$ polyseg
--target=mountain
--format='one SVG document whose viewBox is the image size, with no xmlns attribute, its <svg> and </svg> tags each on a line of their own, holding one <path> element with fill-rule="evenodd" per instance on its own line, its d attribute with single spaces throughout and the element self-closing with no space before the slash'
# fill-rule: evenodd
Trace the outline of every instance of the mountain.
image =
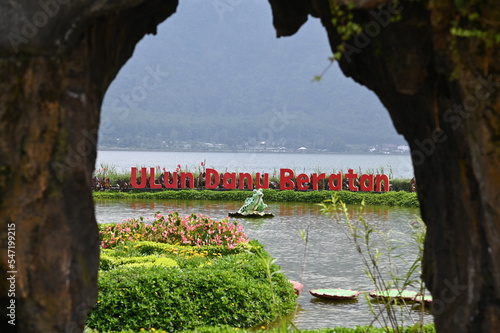
<svg viewBox="0 0 500 333">
<path fill-rule="evenodd" d="M 364 148 L 375 145 L 404 143 L 403 138 L 396 133 L 387 112 L 373 93 L 344 76 L 335 64 L 331 68 L 328 58 L 331 54 L 325 32 L 317 19 L 311 18 L 294 37 L 276 39 L 269 3 L 259 0 L 234 1 L 224 0 L 209 1 L 201 0 L 180 1 L 177 13 L 160 25 L 156 36 L 148 36 L 139 43 L 133 56 L 123 68 L 107 92 L 103 105 L 99 143 L 100 147 L 168 149 L 259 149 L 283 147 L 293 150 L 303 146 L 313 150 L 346 151 L 355 146 Z M 322 78 L 319 83 L 312 79 L 323 72 Z"/>
</svg>

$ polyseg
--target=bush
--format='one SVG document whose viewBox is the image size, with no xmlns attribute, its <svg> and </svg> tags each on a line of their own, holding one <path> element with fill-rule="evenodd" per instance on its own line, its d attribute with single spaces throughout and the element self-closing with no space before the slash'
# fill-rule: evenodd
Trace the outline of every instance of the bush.
<svg viewBox="0 0 500 333">
<path fill-rule="evenodd" d="M 226 255 L 207 255 L 195 258 L 196 264 L 185 258 L 179 262 L 179 267 L 152 264 L 154 262 L 126 258 L 114 268 L 100 271 L 98 304 L 88 316 L 87 327 L 101 331 L 129 329 L 138 331 L 142 328 L 148 330 L 152 328 L 165 330 L 169 332 L 209 325 L 228 325 L 234 327 L 249 327 L 273 320 L 292 311 L 295 307 L 296 296 L 292 286 L 276 265 L 272 264 L 271 259 L 258 242 L 253 242 L 252 250 Z M 103 255 L 108 263 L 120 259 L 108 250 Z M 147 255 L 144 260 L 149 260 L 156 255 Z M 209 253 L 202 248 L 195 248 L 203 253 Z M 121 248 L 113 251 L 121 253 Z"/>
<path fill-rule="evenodd" d="M 393 191 L 401 191 L 412 192 L 411 189 L 410 179 L 392 179 L 390 183 L 391 183 L 391 187 Z"/>
<path fill-rule="evenodd" d="M 157 212 L 153 222 L 149 224 L 144 223 L 142 217 L 139 219 L 130 219 L 124 223 L 100 225 L 100 239 L 102 248 L 110 248 L 114 247 L 118 244 L 123 244 L 127 241 L 147 240 L 164 243 L 201 246 L 204 245 L 219 245 L 233 248 L 240 243 L 248 242 L 242 226 L 236 221 L 231 221 L 224 219 L 217 221 L 200 214 L 192 214 L 181 218 L 176 212 L 164 216 Z"/>
<path fill-rule="evenodd" d="M 207 245 L 199 247 L 175 245 L 146 241 L 133 243 L 135 251 L 144 255 L 153 254 L 169 254 L 178 257 L 190 257 L 197 256 L 197 254 L 203 254 L 206 256 L 217 256 L 234 254 L 249 250 L 247 251 L 257 252 L 262 246 L 257 241 L 253 240 L 248 243 L 239 243 L 235 248 L 230 248 L 223 246 L 211 245 Z"/>
<path fill-rule="evenodd" d="M 125 266 L 130 267 L 131 265 L 138 266 L 149 267 L 154 265 L 159 266 L 157 265 L 168 267 L 178 266 L 177 262 L 173 259 L 165 257 L 160 257 L 155 255 L 143 256 L 119 257 L 113 256 L 106 254 L 101 253 L 100 262 L 100 270 L 108 270 L 116 268 L 119 266 Z"/>
<path fill-rule="evenodd" d="M 419 205 L 416 193 L 411 193 L 403 191 L 395 191 L 379 193 L 365 192 L 335 191 L 285 191 L 268 189 L 264 191 L 264 200 L 267 202 L 304 202 L 319 203 L 330 198 L 334 193 L 346 204 L 359 204 L 364 198 L 366 205 L 382 205 L 391 206 L 418 207 Z M 236 190 L 226 191 L 196 190 L 184 190 L 172 191 L 167 190 L 155 192 L 94 192 L 94 197 L 104 199 L 110 198 L 119 199 L 143 199 L 166 200 L 170 199 L 197 200 L 243 201 L 251 194 L 247 191 Z"/>
<path fill-rule="evenodd" d="M 317 333 L 390 333 L 395 332 L 391 329 L 369 327 L 365 326 L 359 326 L 352 328 L 340 327 L 298 331 L 294 329 L 280 327 L 268 330 L 267 331 L 272 333 L 275 332 L 283 333 L 288 332 Z M 235 328 L 228 326 L 205 326 L 201 327 L 198 327 L 192 330 L 183 331 L 183 333 L 235 333 Z M 434 324 L 428 324 L 423 327 L 425 333 L 434 333 L 436 332 Z M 412 333 L 417 332 L 415 327 L 407 327 L 400 330 L 405 333 Z M 255 332 L 259 330 L 238 330 L 239 333 Z M 124 330 L 119 333 L 140 333 L 140 332 L 129 330 Z M 83 333 L 100 333 L 94 330 L 86 329 Z"/>
</svg>

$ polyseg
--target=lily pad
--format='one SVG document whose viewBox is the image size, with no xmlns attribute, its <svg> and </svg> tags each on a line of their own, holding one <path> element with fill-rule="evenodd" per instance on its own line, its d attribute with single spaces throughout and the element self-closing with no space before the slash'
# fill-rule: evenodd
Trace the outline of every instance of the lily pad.
<svg viewBox="0 0 500 333">
<path fill-rule="evenodd" d="M 314 289 L 310 290 L 310 294 L 314 296 L 319 298 L 330 299 L 336 299 L 340 300 L 353 299 L 357 298 L 360 293 L 359 291 L 350 290 L 344 289 L 336 288 L 334 289 Z"/>
<path fill-rule="evenodd" d="M 394 299 L 410 301 L 414 299 L 415 296 L 417 296 L 417 292 L 404 290 L 390 289 L 388 290 L 382 291 L 378 290 L 369 292 L 369 294 L 372 298 L 379 299 Z"/>
</svg>

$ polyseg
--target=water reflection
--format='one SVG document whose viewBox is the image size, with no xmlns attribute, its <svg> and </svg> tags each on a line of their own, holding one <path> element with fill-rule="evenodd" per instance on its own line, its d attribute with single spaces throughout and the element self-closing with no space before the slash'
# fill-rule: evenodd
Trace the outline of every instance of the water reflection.
<svg viewBox="0 0 500 333">
<path fill-rule="evenodd" d="M 374 289 L 364 272 L 362 262 L 354 247 L 348 240 L 341 226 L 333 222 L 332 219 L 321 214 L 319 206 L 305 203 L 268 203 L 268 210 L 276 215 L 273 219 L 239 219 L 249 237 L 260 241 L 277 261 L 289 279 L 304 283 L 304 291 L 298 300 L 300 309 L 293 320 L 300 329 L 312 329 L 325 327 L 367 325 L 372 320 L 367 302 L 362 295 L 357 301 L 345 302 L 323 301 L 311 296 L 307 290 L 319 288 L 342 288 L 358 290 L 366 293 Z M 99 223 L 120 222 L 126 219 L 141 216 L 152 219 L 156 210 L 165 213 L 176 211 L 180 214 L 202 213 L 217 219 L 225 218 L 229 212 L 237 211 L 242 202 L 195 201 L 179 200 L 158 201 L 138 200 L 97 200 L 96 205 L 96 215 Z M 418 218 L 418 209 L 375 207 L 367 206 L 365 212 L 365 219 L 379 231 L 392 232 L 391 237 L 403 245 L 410 243 L 410 223 Z M 409 250 L 403 246 L 398 251 L 405 254 L 405 259 L 412 261 L 415 257 L 415 253 L 405 253 Z M 300 235 L 300 230 L 308 230 L 308 240 L 307 247 Z M 432 317 L 427 311 L 424 315 L 426 322 L 432 321 Z M 352 214 L 357 207 L 348 207 Z M 418 317 L 418 310 L 413 311 Z"/>
</svg>

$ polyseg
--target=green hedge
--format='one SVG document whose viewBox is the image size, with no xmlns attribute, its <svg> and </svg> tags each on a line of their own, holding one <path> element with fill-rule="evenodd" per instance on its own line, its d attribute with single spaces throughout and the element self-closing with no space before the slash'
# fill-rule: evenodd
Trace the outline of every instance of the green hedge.
<svg viewBox="0 0 500 333">
<path fill-rule="evenodd" d="M 173 259 L 164 257 L 160 257 L 156 255 L 143 256 L 125 257 L 118 257 L 112 256 L 101 252 L 100 261 L 100 269 L 105 271 L 113 269 L 119 266 L 134 267 L 138 266 L 147 268 L 155 265 L 160 266 L 171 267 L 178 266 L 177 262 Z"/>
<path fill-rule="evenodd" d="M 338 198 L 347 204 L 359 204 L 364 200 L 366 205 L 380 205 L 410 207 L 418 207 L 419 204 L 416 193 L 411 193 L 403 191 L 394 191 L 381 193 L 338 191 L 290 191 L 270 190 L 264 190 L 264 201 L 269 202 L 302 202 L 319 203 L 327 199 L 330 199 L 333 194 L 337 194 Z M 165 200 L 172 199 L 195 200 L 243 201 L 250 196 L 252 192 L 239 190 L 225 191 L 197 190 L 187 190 L 167 191 L 145 192 L 134 191 L 126 192 L 109 191 L 101 192 L 94 192 L 94 198 L 99 199 L 144 199 Z"/>
<path fill-rule="evenodd" d="M 283 333 L 289 332 L 308 333 L 391 333 L 395 331 L 391 329 L 358 326 L 355 328 L 348 328 L 342 327 L 317 329 L 313 330 L 307 330 L 297 331 L 294 329 L 284 329 L 281 327 L 273 329 L 267 331 L 272 333 L 276 332 Z M 230 333 L 241 332 L 239 333 L 260 332 L 257 330 L 235 330 L 235 328 L 228 326 L 205 326 L 203 327 L 199 327 L 193 330 L 187 330 L 182 333 Z M 416 327 L 406 327 L 408 328 L 403 328 L 398 332 L 405 333 L 413 333 L 422 332 Z M 425 333 L 434 333 L 436 332 L 434 324 L 428 324 L 423 327 Z M 126 330 L 121 331 L 121 333 L 141 333 L 137 331 Z M 98 333 L 98 331 L 88 329 L 83 333 Z M 100 333 L 105 333 L 101 331 Z"/>
<path fill-rule="evenodd" d="M 142 328 L 150 332 L 152 328 L 169 332 L 191 329 L 201 326 L 212 326 L 227 325 L 233 327 L 251 327 L 264 322 L 269 322 L 294 311 L 296 304 L 296 297 L 293 287 L 279 270 L 279 266 L 273 264 L 269 255 L 258 242 L 253 241 L 245 248 L 233 249 L 231 253 L 221 251 L 216 247 L 173 246 L 166 244 L 153 245 L 149 242 L 129 243 L 117 249 L 103 251 L 99 279 L 99 292 L 97 305 L 88 316 L 87 327 L 101 332 L 127 330 L 138 331 Z M 171 251 L 174 247 L 179 251 Z"/>
<path fill-rule="evenodd" d="M 136 242 L 134 246 L 134 250 L 142 255 L 161 254 L 178 256 L 182 254 L 182 251 L 192 253 L 203 253 L 210 257 L 225 255 L 230 255 L 248 251 L 257 254 L 266 252 L 262 249 L 262 245 L 255 240 L 253 240 L 248 243 L 243 243 L 238 245 L 234 248 L 229 248 L 225 246 L 210 245 L 197 247 L 198 246 L 185 246 L 146 241 Z"/>
</svg>

